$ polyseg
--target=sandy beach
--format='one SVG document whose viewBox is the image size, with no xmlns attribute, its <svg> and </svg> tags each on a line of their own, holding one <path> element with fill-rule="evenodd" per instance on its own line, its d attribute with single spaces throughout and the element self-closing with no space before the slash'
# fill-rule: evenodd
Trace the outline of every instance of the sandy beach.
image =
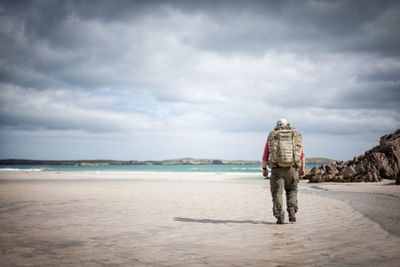
<svg viewBox="0 0 400 267">
<path fill-rule="evenodd" d="M 275 219 L 272 215 L 272 202 L 269 189 L 269 181 L 256 174 L 200 173 L 153 173 L 37 172 L 1 172 L 0 177 L 0 244 L 1 266 L 77 266 L 117 265 L 142 266 L 364 266 L 400 266 L 400 231 L 398 227 L 400 220 L 400 186 L 395 186 L 391 180 L 373 184 L 310 184 L 302 180 L 299 186 L 299 210 L 296 223 L 275 224 Z"/>
</svg>

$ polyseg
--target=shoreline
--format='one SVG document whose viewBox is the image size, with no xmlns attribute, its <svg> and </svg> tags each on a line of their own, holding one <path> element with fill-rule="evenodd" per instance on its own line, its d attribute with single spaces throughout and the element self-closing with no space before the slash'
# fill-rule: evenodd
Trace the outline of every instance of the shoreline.
<svg viewBox="0 0 400 267">
<path fill-rule="evenodd" d="M 144 181 L 154 181 L 158 180 L 163 181 L 221 181 L 229 181 L 241 179 L 247 179 L 251 180 L 261 177 L 261 174 L 257 173 L 231 172 L 168 172 L 146 171 L 134 171 L 130 172 L 118 171 L 111 172 L 83 171 L 75 171 L 71 172 L 67 171 L 36 171 L 32 172 L 18 171 L 4 171 L 0 173 L 0 182 L 5 181 L 9 182 L 16 181 L 33 181 L 37 180 L 48 181 L 63 181 L 70 180 L 72 181 L 85 179 L 89 181 L 104 180 L 114 181 L 119 180 L 133 181 L 137 180 Z"/>
<path fill-rule="evenodd" d="M 35 179 L 41 177 L 54 177 L 61 178 L 68 177 L 72 179 L 83 177 L 98 179 L 112 179 L 116 178 L 137 179 L 141 177 L 151 179 L 158 175 L 166 179 L 172 179 L 172 177 L 181 178 L 186 177 L 187 180 L 198 180 L 195 176 L 201 176 L 218 181 L 220 178 L 224 177 L 228 179 L 242 177 L 254 178 L 262 180 L 270 180 L 268 179 L 264 179 L 261 172 L 217 171 L 164 171 L 135 171 L 120 171 L 108 170 L 104 171 L 94 170 L 79 170 L 75 171 L 53 170 L 26 170 L 6 170 L 4 171 L 0 171 L 0 181 L 6 178 L 10 178 L 22 180 Z M 390 186 L 395 185 L 395 180 L 384 179 L 378 182 L 349 182 L 345 183 L 335 182 L 330 182 L 310 183 L 305 179 L 301 179 L 298 181 L 302 184 L 306 183 L 317 189 L 323 189 L 341 191 L 354 191 L 361 192 L 370 190 L 372 194 L 378 188 L 382 186 Z M 392 192 L 398 196 L 400 196 L 400 189 Z M 358 189 L 357 185 L 361 185 L 363 189 Z M 381 190 L 383 194 L 387 191 Z M 400 187 L 400 186 L 394 186 L 394 188 Z"/>
</svg>

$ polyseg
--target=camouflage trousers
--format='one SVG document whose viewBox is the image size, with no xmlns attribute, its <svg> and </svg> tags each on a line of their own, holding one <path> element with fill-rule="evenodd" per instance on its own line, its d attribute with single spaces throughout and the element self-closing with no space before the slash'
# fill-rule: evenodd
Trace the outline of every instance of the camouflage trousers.
<svg viewBox="0 0 400 267">
<path fill-rule="evenodd" d="M 285 214 L 283 210 L 283 199 L 282 197 L 284 188 L 286 192 L 286 198 L 287 212 L 291 215 L 295 215 L 298 209 L 297 199 L 298 183 L 299 179 L 298 172 L 295 167 L 280 167 L 278 168 L 272 168 L 271 172 L 270 183 L 270 188 L 272 196 L 273 204 L 273 215 L 277 218 L 284 217 Z"/>
</svg>

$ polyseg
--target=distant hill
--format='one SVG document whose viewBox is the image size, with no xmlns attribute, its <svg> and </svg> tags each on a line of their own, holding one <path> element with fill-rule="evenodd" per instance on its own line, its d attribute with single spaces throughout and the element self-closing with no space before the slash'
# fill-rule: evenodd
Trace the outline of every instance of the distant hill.
<svg viewBox="0 0 400 267">
<path fill-rule="evenodd" d="M 66 165 L 89 166 L 114 165 L 184 165 L 217 164 L 239 164 L 243 165 L 250 164 L 260 164 L 260 161 L 236 160 L 209 159 L 208 159 L 183 158 L 181 159 L 174 159 L 158 161 L 151 160 L 143 161 L 132 160 L 128 161 L 106 160 L 41 160 L 37 160 L 15 159 L 6 159 L 0 160 L 0 165 Z"/>
<path fill-rule="evenodd" d="M 37 160 L 15 159 L 6 159 L 0 160 L 0 165 L 66 165 L 89 166 L 112 165 L 199 165 L 212 164 L 240 165 L 261 164 L 261 161 L 243 160 L 234 160 L 212 159 L 181 158 L 179 159 L 175 159 L 163 160 L 159 161 L 153 160 L 140 161 L 134 160 L 125 161 L 111 160 Z M 326 158 L 307 158 L 305 163 L 312 164 L 327 164 L 333 162 L 334 160 Z"/>
</svg>

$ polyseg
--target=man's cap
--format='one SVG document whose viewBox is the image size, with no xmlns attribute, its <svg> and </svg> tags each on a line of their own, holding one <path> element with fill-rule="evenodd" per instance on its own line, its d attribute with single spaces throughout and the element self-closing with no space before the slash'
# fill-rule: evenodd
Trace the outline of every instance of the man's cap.
<svg viewBox="0 0 400 267">
<path fill-rule="evenodd" d="M 281 118 L 281 119 L 277 121 L 277 126 L 283 126 L 288 124 L 287 120 L 283 118 Z"/>
</svg>

